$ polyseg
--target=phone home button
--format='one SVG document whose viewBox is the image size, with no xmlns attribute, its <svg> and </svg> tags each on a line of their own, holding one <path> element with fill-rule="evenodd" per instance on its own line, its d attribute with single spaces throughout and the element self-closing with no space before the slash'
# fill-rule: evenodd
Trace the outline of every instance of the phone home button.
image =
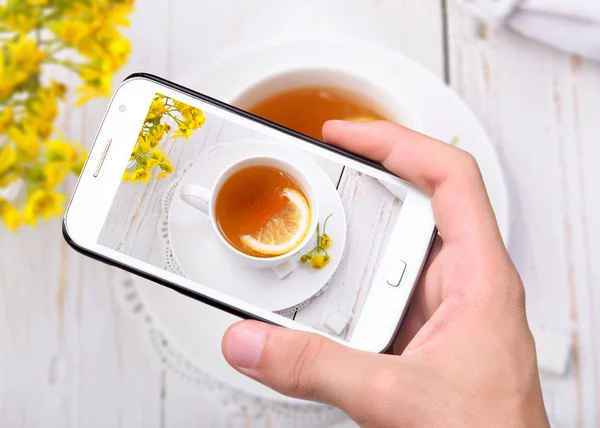
<svg viewBox="0 0 600 428">
<path fill-rule="evenodd" d="M 406 263 L 401 260 L 393 261 L 388 269 L 386 276 L 386 280 L 387 284 L 393 287 L 397 287 L 399 286 L 405 271 L 406 267 Z"/>
</svg>

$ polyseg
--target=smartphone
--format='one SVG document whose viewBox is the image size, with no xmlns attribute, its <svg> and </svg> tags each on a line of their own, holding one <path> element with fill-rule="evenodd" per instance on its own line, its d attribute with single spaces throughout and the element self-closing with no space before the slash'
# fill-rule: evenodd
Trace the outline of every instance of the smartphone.
<svg viewBox="0 0 600 428">
<path fill-rule="evenodd" d="M 151 280 L 197 300 L 240 317 L 260 320 L 281 326 L 318 333 L 355 348 L 375 352 L 387 350 L 397 332 L 426 259 L 436 230 L 430 200 L 424 193 L 376 163 L 262 119 L 204 95 L 152 75 L 134 74 L 123 82 L 112 97 L 64 217 L 63 234 L 70 245 L 79 252 Z"/>
</svg>

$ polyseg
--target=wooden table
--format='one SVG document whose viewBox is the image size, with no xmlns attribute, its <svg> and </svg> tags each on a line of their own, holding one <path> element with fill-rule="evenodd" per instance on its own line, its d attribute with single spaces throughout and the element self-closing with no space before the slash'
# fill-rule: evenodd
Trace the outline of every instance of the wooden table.
<svg viewBox="0 0 600 428">
<path fill-rule="evenodd" d="M 452 0 L 327 0 L 183 1 L 139 0 L 129 33 L 134 47 L 129 66 L 118 77 L 142 70 L 175 79 L 234 51 L 327 30 L 381 44 L 412 57 L 446 81 L 464 97 L 491 134 L 504 167 L 510 191 L 512 223 L 510 251 L 524 279 L 528 294 L 528 312 L 531 323 L 571 334 L 574 344 L 569 372 L 565 377 L 542 376 L 547 411 L 559 427 L 595 427 L 600 425 L 600 264 L 600 200 L 598 196 L 600 141 L 600 65 L 550 49 L 504 30 L 494 31 L 462 12 Z M 0 420 L 9 427 L 168 427 L 273 426 L 269 421 L 258 423 L 240 416 L 215 415 L 194 383 L 187 382 L 163 366 L 148 343 L 147 336 L 116 301 L 113 284 L 125 281 L 126 275 L 73 253 L 62 241 L 59 219 L 43 226 L 13 235 L 0 230 Z M 71 98 L 58 124 L 70 136 L 90 145 L 106 102 L 97 100 L 76 111 Z"/>
</svg>

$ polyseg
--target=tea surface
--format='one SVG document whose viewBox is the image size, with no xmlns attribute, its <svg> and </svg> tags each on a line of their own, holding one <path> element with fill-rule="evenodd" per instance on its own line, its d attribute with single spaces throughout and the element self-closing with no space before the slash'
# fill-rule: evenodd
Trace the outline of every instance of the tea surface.
<svg viewBox="0 0 600 428">
<path fill-rule="evenodd" d="M 246 247 L 241 240 L 240 236 L 253 234 L 262 229 L 273 216 L 284 209 L 288 205 L 289 201 L 282 193 L 285 188 L 299 191 L 305 198 L 307 197 L 291 175 L 277 168 L 269 166 L 253 166 L 242 169 L 233 174 L 222 186 L 215 201 L 215 215 L 217 223 L 223 235 L 231 245 L 243 253 L 257 257 L 267 257 Z"/>
<path fill-rule="evenodd" d="M 241 107 L 254 114 L 322 141 L 322 126 L 325 121 L 334 119 L 351 120 L 362 118 L 370 120 L 382 120 L 387 118 L 369 101 L 351 92 L 336 88 L 321 86 L 309 86 L 284 91 L 263 99 L 254 105 Z"/>
</svg>

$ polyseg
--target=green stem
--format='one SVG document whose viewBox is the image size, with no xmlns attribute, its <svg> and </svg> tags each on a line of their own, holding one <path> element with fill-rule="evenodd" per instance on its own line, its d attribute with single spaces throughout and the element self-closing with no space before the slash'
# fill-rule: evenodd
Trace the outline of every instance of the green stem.
<svg viewBox="0 0 600 428">
<path fill-rule="evenodd" d="M 182 124 L 184 122 L 178 119 L 178 118 L 174 116 L 168 111 L 167 110 L 166 114 L 175 120 L 178 124 Z"/>
<path fill-rule="evenodd" d="M 317 223 L 316 236 L 316 246 L 319 247 L 320 245 L 319 238 L 320 240 L 320 227 L 319 223 Z"/>
<path fill-rule="evenodd" d="M 328 220 L 332 217 L 333 213 L 329 214 L 329 215 L 324 222 L 323 230 L 323 234 L 327 233 L 326 232 L 326 227 Z"/>
<path fill-rule="evenodd" d="M 65 60 L 60 60 L 50 57 L 47 62 L 54 64 L 63 66 L 75 72 L 78 72 L 80 66 L 81 68 L 82 64 L 78 64 L 71 61 Z"/>
<path fill-rule="evenodd" d="M 67 46 L 63 44 L 60 44 L 48 51 L 48 55 L 51 56 L 52 56 L 58 53 L 63 50 L 68 48 Z"/>
</svg>

